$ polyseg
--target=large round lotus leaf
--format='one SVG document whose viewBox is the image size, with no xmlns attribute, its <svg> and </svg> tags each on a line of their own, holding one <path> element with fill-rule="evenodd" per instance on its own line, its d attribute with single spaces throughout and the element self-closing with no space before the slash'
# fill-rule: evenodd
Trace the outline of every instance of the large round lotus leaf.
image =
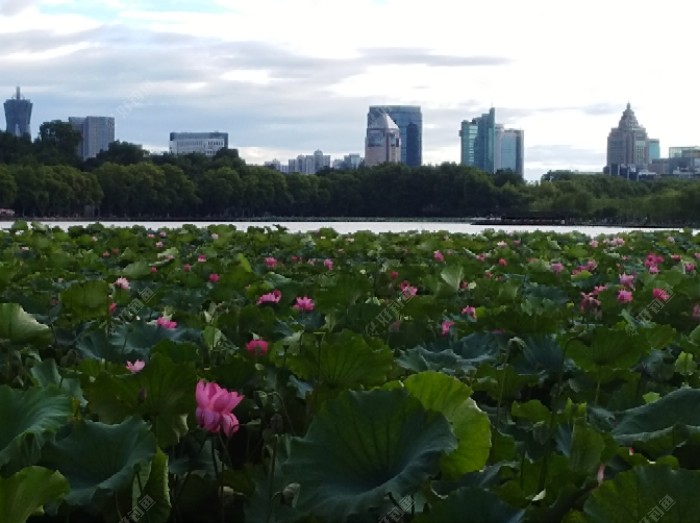
<svg viewBox="0 0 700 523">
<path fill-rule="evenodd" d="M 50 339 L 50 326 L 39 323 L 33 316 L 28 313 L 17 303 L 2 303 L 0 306 L 0 340 L 8 340 L 13 343 L 21 343 L 43 341 Z"/>
<path fill-rule="evenodd" d="M 71 505 L 88 506 L 95 497 L 110 496 L 115 492 L 125 489 L 130 490 L 137 469 L 148 464 L 154 457 L 156 450 L 155 438 L 149 429 L 148 424 L 136 418 L 131 418 L 118 425 L 108 425 L 97 422 L 85 421 L 77 422 L 69 436 L 55 443 L 47 444 L 42 452 L 42 465 L 59 470 L 68 480 L 72 489 L 64 500 Z"/>
<path fill-rule="evenodd" d="M 673 391 L 654 402 L 625 411 L 612 431 L 612 434 L 617 444 L 647 449 L 656 454 L 661 454 L 671 450 L 684 441 L 676 437 L 679 428 L 690 434 L 700 434 L 700 411 L 698 407 L 700 400 L 700 390 L 696 389 L 685 388 Z"/>
<path fill-rule="evenodd" d="M 42 446 L 51 434 L 67 423 L 72 411 L 70 398 L 55 389 L 46 389 L 36 388 L 24 391 L 2 386 L 0 392 L 0 468 L 5 474 L 34 463 Z"/>
<path fill-rule="evenodd" d="M 109 302 L 108 296 L 110 291 L 109 285 L 103 280 L 94 280 L 75 283 L 61 293 L 61 301 L 67 313 L 74 316 L 76 320 L 87 320 L 106 316 L 108 312 Z"/>
<path fill-rule="evenodd" d="M 166 448 L 176 443 L 188 431 L 187 418 L 195 409 L 196 372 L 192 364 L 175 364 L 168 357 L 157 354 L 146 365 L 144 369 L 135 374 L 114 375 L 105 372 L 101 373 L 85 388 L 89 408 L 99 415 L 100 420 L 109 423 L 117 423 L 134 414 L 138 414 L 152 422 L 160 446 Z"/>
<path fill-rule="evenodd" d="M 367 392 L 345 392 L 333 400 L 327 402 L 312 422 L 305 437 L 293 440 L 289 459 L 283 468 L 290 482 L 301 483 L 298 508 L 309 511 L 326 521 L 343 521 L 352 514 L 361 514 L 373 507 L 378 507 L 386 494 L 391 493 L 399 497 L 416 491 L 423 482 L 438 471 L 440 455 L 444 452 L 452 452 L 458 444 L 448 422 L 442 414 L 425 410 L 419 401 L 403 390 L 376 390 Z"/>
<path fill-rule="evenodd" d="M 584 512 L 588 517 L 587 521 L 605 523 L 629 523 L 647 521 L 662 521 L 666 523 L 700 523 L 700 513 L 697 509 L 697 494 L 700 489 L 700 471 L 674 470 L 668 465 L 641 466 L 618 474 L 612 480 L 606 481 L 592 493 L 584 505 Z"/>
<path fill-rule="evenodd" d="M 471 397 L 471 389 L 456 378 L 434 371 L 429 371 L 409 376 L 404 382 L 407 390 L 422 403 L 424 408 L 442 413 L 451 424 L 459 443 L 455 451 L 442 457 L 441 468 L 447 479 L 456 479 L 467 473 L 482 469 L 488 459 L 491 446 L 491 429 L 488 415 L 479 408 Z"/>
<path fill-rule="evenodd" d="M 495 494 L 485 489 L 470 487 L 461 489 L 450 494 L 447 499 L 436 504 L 429 513 L 419 515 L 413 522 L 418 523 L 461 523 L 465 522 L 480 523 L 518 523 L 523 521 L 525 511 L 513 508 L 504 502 Z"/>
<path fill-rule="evenodd" d="M 69 492 L 69 485 L 66 479 L 60 473 L 41 467 L 34 466 L 25 468 L 5 479 L 0 479 L 0 514 L 3 523 L 25 523 L 30 516 L 44 513 L 42 508 L 47 502 L 58 501 Z"/>
</svg>

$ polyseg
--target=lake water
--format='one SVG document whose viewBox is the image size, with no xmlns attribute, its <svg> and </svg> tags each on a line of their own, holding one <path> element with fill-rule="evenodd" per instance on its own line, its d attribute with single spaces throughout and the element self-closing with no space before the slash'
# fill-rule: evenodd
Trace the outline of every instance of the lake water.
<svg viewBox="0 0 700 523">
<path fill-rule="evenodd" d="M 616 234 L 641 230 L 646 231 L 658 231 L 662 229 L 627 228 L 621 227 L 546 225 L 537 226 L 527 225 L 473 225 L 468 223 L 417 221 L 410 222 L 394 221 L 357 221 L 343 222 L 339 221 L 327 222 L 320 221 L 288 222 L 279 221 L 261 222 L 139 222 L 114 221 L 100 221 L 105 227 L 130 227 L 134 225 L 141 225 L 150 229 L 177 228 L 187 224 L 193 224 L 199 227 L 206 227 L 210 225 L 223 224 L 232 225 L 239 229 L 246 230 L 250 227 L 280 226 L 286 228 L 290 232 L 303 232 L 316 231 L 321 228 L 330 227 L 343 234 L 352 233 L 359 231 L 370 231 L 375 233 L 416 231 L 421 232 L 445 231 L 451 233 L 477 234 L 489 229 L 502 230 L 508 232 L 529 232 L 537 230 L 564 233 L 577 231 L 590 236 L 596 236 L 602 234 Z M 65 229 L 72 226 L 89 224 L 95 222 L 47 221 L 43 223 L 51 227 L 58 227 Z M 5 229 L 12 226 L 13 221 L 1 221 L 0 227 Z"/>
</svg>

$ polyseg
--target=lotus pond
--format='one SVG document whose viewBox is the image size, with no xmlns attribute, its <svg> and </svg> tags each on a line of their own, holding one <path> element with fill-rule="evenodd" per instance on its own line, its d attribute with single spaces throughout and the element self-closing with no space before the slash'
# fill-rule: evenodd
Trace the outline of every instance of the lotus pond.
<svg viewBox="0 0 700 523">
<path fill-rule="evenodd" d="M 696 498 L 700 487 L 700 379 L 695 359 L 700 353 L 700 279 L 697 274 L 700 240 L 689 231 L 641 232 L 593 238 L 580 234 L 486 232 L 477 236 L 441 233 L 339 234 L 331 229 L 293 235 L 280 228 L 250 228 L 245 233 L 227 225 L 154 230 L 86 225 L 64 230 L 19 222 L 0 234 L 0 515 L 2 523 L 37 522 L 355 522 L 410 521 L 418 523 L 554 521 L 577 522 L 700 521 Z"/>
</svg>

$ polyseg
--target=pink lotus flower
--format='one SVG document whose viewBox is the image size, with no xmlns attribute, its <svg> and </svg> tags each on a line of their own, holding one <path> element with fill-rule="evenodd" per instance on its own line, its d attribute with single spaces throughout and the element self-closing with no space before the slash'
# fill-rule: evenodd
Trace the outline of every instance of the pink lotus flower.
<svg viewBox="0 0 700 523">
<path fill-rule="evenodd" d="M 584 269 L 590 272 L 592 272 L 596 269 L 598 264 L 597 263 L 596 261 L 591 259 L 592 260 L 589 260 L 585 266 L 583 266 Z"/>
<path fill-rule="evenodd" d="M 196 416 L 198 424 L 206 430 L 213 433 L 218 433 L 221 429 L 226 436 L 230 436 L 238 430 L 239 426 L 239 422 L 235 415 L 231 412 L 244 398 L 244 396 L 221 387 L 217 384 L 200 380 L 197 385 L 195 394 L 197 403 Z"/>
<path fill-rule="evenodd" d="M 563 271 L 565 267 L 562 263 L 558 262 L 555 262 L 550 264 L 550 269 L 557 274 Z"/>
<path fill-rule="evenodd" d="M 406 280 L 405 280 L 401 282 L 399 286 L 401 290 L 403 295 L 407 297 L 412 297 L 416 295 L 418 291 L 419 290 L 415 287 L 410 285 L 410 283 Z"/>
<path fill-rule="evenodd" d="M 294 263 L 296 263 L 300 261 L 300 258 L 298 256 L 294 255 L 291 256 L 291 261 Z"/>
<path fill-rule="evenodd" d="M 171 320 L 163 316 L 160 316 L 156 321 L 156 325 L 170 330 L 175 329 L 177 326 L 177 322 Z"/>
<path fill-rule="evenodd" d="M 145 362 L 142 360 L 136 360 L 135 362 L 127 361 L 126 366 L 127 369 L 132 373 L 137 373 L 141 371 L 145 366 Z"/>
<path fill-rule="evenodd" d="M 700 252 L 696 252 L 695 254 L 694 252 L 694 257 L 699 260 L 700 260 Z"/>
<path fill-rule="evenodd" d="M 147 236 L 147 238 L 151 239 L 155 238 L 155 235 L 152 233 L 148 233 Z"/>
<path fill-rule="evenodd" d="M 476 258 L 478 261 L 482 261 L 482 262 L 486 260 L 486 255 L 482 253 L 481 253 L 477 255 Z"/>
<path fill-rule="evenodd" d="M 502 240 L 498 242 L 497 241 L 497 246 L 500 248 L 506 247 L 507 245 L 508 244 L 504 241 Z"/>
<path fill-rule="evenodd" d="M 203 254 L 199 254 L 197 260 L 199 263 L 203 263 L 207 261 L 207 259 L 205 255 Z"/>
<path fill-rule="evenodd" d="M 312 299 L 308 297 L 304 296 L 305 297 L 297 297 L 296 302 L 293 307 L 295 309 L 299 311 L 310 312 L 314 310 L 315 305 Z"/>
<path fill-rule="evenodd" d="M 671 257 L 672 261 L 677 262 L 679 262 L 681 259 L 681 255 L 675 254 L 676 255 L 671 255 Z"/>
<path fill-rule="evenodd" d="M 391 271 L 390 276 L 391 279 L 394 280 L 398 278 L 399 274 L 397 271 Z"/>
<path fill-rule="evenodd" d="M 476 309 L 475 307 L 471 306 L 465 306 L 461 311 L 461 313 L 466 315 L 470 317 L 474 320 L 477 320 Z"/>
<path fill-rule="evenodd" d="M 693 319 L 698 320 L 700 320 L 700 304 L 697 304 L 697 303 L 693 306 L 692 315 Z"/>
<path fill-rule="evenodd" d="M 652 292 L 652 295 L 655 300 L 666 301 L 670 300 L 670 296 L 668 292 L 661 288 L 654 288 Z"/>
<path fill-rule="evenodd" d="M 628 288 L 633 289 L 633 285 L 635 277 L 634 275 L 628 275 L 624 273 L 623 274 L 619 276 L 619 281 L 620 285 L 621 285 Z"/>
<path fill-rule="evenodd" d="M 598 469 L 597 473 L 597 477 L 598 485 L 600 485 L 603 483 L 605 475 L 605 465 L 601 464 Z"/>
<path fill-rule="evenodd" d="M 252 354 L 259 355 L 265 355 L 268 351 L 268 342 L 264 340 L 260 339 L 252 340 L 246 344 L 246 350 Z"/>
<path fill-rule="evenodd" d="M 597 240 L 593 239 L 589 241 L 589 246 L 593 248 L 597 248 L 599 244 L 599 243 Z"/>
<path fill-rule="evenodd" d="M 608 289 L 608 286 L 606 285 L 598 285 L 600 286 L 595 286 L 592 292 L 590 293 L 594 296 L 597 296 L 602 292 Z"/>
<path fill-rule="evenodd" d="M 657 266 L 661 263 L 662 263 L 664 259 L 663 256 L 654 254 L 655 253 L 649 253 L 646 258 L 644 264 L 646 267 Z"/>
<path fill-rule="evenodd" d="M 675 243 L 675 238 L 672 236 L 668 236 L 667 239 L 668 242 L 671 243 Z"/>
<path fill-rule="evenodd" d="M 211 283 L 215 283 L 219 282 L 220 278 L 219 274 L 215 273 L 210 273 L 209 278 L 209 280 Z"/>
<path fill-rule="evenodd" d="M 595 297 L 593 293 L 581 293 L 582 298 L 580 303 L 579 308 L 582 313 L 591 310 L 595 311 L 599 307 L 601 306 L 601 302 Z"/>
<path fill-rule="evenodd" d="M 265 263 L 266 267 L 270 269 L 274 269 L 276 266 L 278 262 L 277 261 L 274 257 L 266 257 L 265 259 Z"/>
<path fill-rule="evenodd" d="M 684 269 L 686 273 L 690 272 L 694 272 L 696 269 L 696 265 L 692 263 L 685 263 L 684 265 Z"/>
<path fill-rule="evenodd" d="M 324 265 L 328 270 L 332 270 L 333 268 L 333 262 L 330 258 L 326 258 L 323 263 L 324 263 Z"/>
<path fill-rule="evenodd" d="M 190 272 L 192 268 L 192 267 L 189 263 L 183 265 L 183 271 L 186 272 Z"/>
<path fill-rule="evenodd" d="M 632 301 L 633 299 L 633 294 L 631 291 L 622 289 L 618 291 L 617 301 L 620 303 L 628 303 Z"/>
<path fill-rule="evenodd" d="M 656 274 L 660 272 L 658 266 L 656 265 L 651 265 L 650 267 L 649 265 L 648 272 L 651 274 Z"/>
<path fill-rule="evenodd" d="M 447 320 L 446 320 L 442 322 L 441 327 L 441 335 L 444 336 L 448 335 L 452 326 L 456 323 L 455 322 Z"/>
<path fill-rule="evenodd" d="M 114 283 L 114 286 L 123 290 L 128 290 L 130 286 L 128 279 L 123 277 L 119 277 Z"/>
<path fill-rule="evenodd" d="M 109 257 L 110 255 L 109 251 L 105 251 L 102 253 L 102 257 L 105 258 Z M 28 250 L 28 248 L 24 249 L 22 250 Z"/>
<path fill-rule="evenodd" d="M 503 259 L 505 258 L 501 258 L 498 260 L 498 264 L 501 266 L 507 266 L 508 264 L 507 260 Z"/>
<path fill-rule="evenodd" d="M 158 271 L 157 267 L 155 266 L 151 266 L 150 268 L 150 272 L 153 273 L 157 273 Z"/>
<path fill-rule="evenodd" d="M 257 305 L 261 305 L 267 303 L 272 303 L 274 304 L 279 303 L 282 295 L 281 291 L 275 289 L 273 292 L 265 294 L 259 297 L 258 302 L 257 300 Z"/>
<path fill-rule="evenodd" d="M 109 305 L 108 311 L 110 315 L 112 315 L 116 312 L 117 308 L 117 304 L 115 302 L 111 302 Z"/>
<path fill-rule="evenodd" d="M 444 260 L 445 259 L 443 254 L 439 250 L 435 250 L 433 254 L 434 259 L 438 262 L 443 262 Z"/>
<path fill-rule="evenodd" d="M 167 237 L 167 232 L 165 231 L 160 231 L 159 233 L 160 237 L 164 238 Z"/>
</svg>

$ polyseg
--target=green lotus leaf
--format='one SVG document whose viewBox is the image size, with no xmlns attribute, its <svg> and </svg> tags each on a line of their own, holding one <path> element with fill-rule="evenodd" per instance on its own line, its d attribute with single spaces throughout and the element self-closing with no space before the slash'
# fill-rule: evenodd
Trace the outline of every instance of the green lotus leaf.
<svg viewBox="0 0 700 523">
<path fill-rule="evenodd" d="M 69 484 L 65 477 L 58 472 L 41 467 L 34 466 L 25 468 L 6 478 L 0 478 L 0 513 L 3 523 L 25 523 L 31 515 L 43 515 L 43 506 L 49 502 L 61 500 L 70 490 Z"/>
<path fill-rule="evenodd" d="M 352 514 L 364 514 L 368 509 L 379 506 L 386 495 L 392 493 L 399 497 L 416 491 L 423 482 L 439 471 L 439 459 L 443 452 L 450 453 L 456 449 L 457 441 L 448 422 L 442 414 L 425 410 L 419 401 L 403 390 L 376 390 L 367 392 L 344 392 L 337 398 L 327 402 L 312 422 L 305 437 L 293 439 L 289 459 L 282 469 L 291 482 L 301 483 L 297 507 L 328 521 L 344 521 Z"/>
<path fill-rule="evenodd" d="M 140 260 L 131 263 L 121 270 L 120 274 L 126 278 L 135 280 L 143 278 L 151 274 L 151 270 L 150 265 L 144 261 Z"/>
<path fill-rule="evenodd" d="M 447 284 L 449 288 L 453 293 L 457 293 L 460 289 L 461 283 L 463 281 L 465 272 L 463 266 L 459 265 L 450 265 L 442 270 L 440 274 L 440 278 Z"/>
<path fill-rule="evenodd" d="M 429 513 L 419 515 L 415 518 L 414 523 L 462 523 L 467 521 L 477 523 L 518 523 L 524 520 L 525 511 L 514 508 L 505 503 L 495 494 L 487 490 L 471 487 L 460 489 L 454 492 L 445 500 L 435 504 Z"/>
<path fill-rule="evenodd" d="M 6 386 L 0 386 L 0 393 L 0 462 L 0 467 L 4 473 L 13 472 L 25 466 L 35 463 L 41 448 L 57 430 L 67 423 L 72 411 L 71 401 L 69 397 L 54 388 L 34 388 L 27 390 L 16 390 Z"/>
<path fill-rule="evenodd" d="M 671 523 L 691 523 L 700 521 L 700 515 L 697 511 L 697 493 L 700 488 L 700 471 L 681 470 L 673 470 L 669 465 L 658 465 L 640 466 L 618 474 L 613 479 L 604 482 L 592 494 L 584 504 L 584 511 L 588 522 L 617 523 L 661 521 Z"/>
<path fill-rule="evenodd" d="M 118 423 L 128 417 L 136 414 L 151 422 L 160 446 L 166 448 L 176 443 L 188 431 L 187 418 L 195 409 L 195 391 L 197 376 L 193 364 L 176 364 L 166 357 L 156 353 L 141 372 L 133 374 L 114 375 L 106 372 L 100 373 L 93 382 L 87 386 L 85 392 L 88 399 L 88 407 L 99 416 L 100 420 L 107 423 Z"/>
<path fill-rule="evenodd" d="M 172 507 L 168 479 L 168 456 L 158 447 L 151 463 L 140 469 L 132 484 L 132 509 L 135 514 L 149 512 L 146 520 L 152 523 L 164 523 L 168 521 Z"/>
<path fill-rule="evenodd" d="M 424 408 L 442 413 L 449 421 L 458 440 L 458 446 L 455 451 L 441 458 L 441 467 L 446 479 L 456 479 L 464 474 L 482 469 L 488 460 L 491 446 L 491 430 L 488 415 L 479 408 L 471 397 L 471 389 L 457 379 L 438 372 L 430 371 L 410 376 L 403 382 L 409 393 L 420 401 Z"/>
<path fill-rule="evenodd" d="M 67 378 L 61 375 L 54 359 L 46 359 L 32 367 L 30 371 L 36 385 L 43 387 L 49 387 L 54 386 L 60 389 L 66 394 L 75 398 L 83 406 L 87 403 L 80 385 L 80 381 L 76 378 Z"/>
<path fill-rule="evenodd" d="M 43 342 L 47 342 L 51 336 L 49 326 L 39 323 L 32 315 L 28 313 L 17 303 L 0 303 L 0 340 L 7 340 L 12 343 Z"/>
<path fill-rule="evenodd" d="M 110 288 L 106 281 L 102 280 L 94 280 L 90 281 L 77 282 L 61 293 L 60 300 L 66 312 L 78 320 L 86 320 L 104 317 L 108 314 Z"/>
<path fill-rule="evenodd" d="M 687 388 L 675 390 L 655 401 L 623 412 L 618 422 L 611 431 L 613 438 L 621 445 L 643 448 L 658 454 L 671 450 L 676 446 L 682 444 L 685 439 L 682 434 L 689 434 L 700 435 L 700 411 L 697 406 L 700 402 L 700 390 Z"/>
<path fill-rule="evenodd" d="M 633 365 L 649 352 L 650 348 L 644 341 L 643 337 L 638 335 L 632 335 L 626 331 L 607 328 L 600 328 L 594 333 L 592 342 L 589 346 L 577 340 L 571 342 L 568 353 L 578 366 L 585 370 L 595 372 L 601 370 L 626 369 Z"/>
<path fill-rule="evenodd" d="M 393 366 L 394 357 L 391 349 L 377 340 L 370 346 L 362 335 L 345 330 L 327 336 L 318 349 L 308 345 L 303 346 L 299 355 L 287 358 L 286 365 L 299 377 L 304 380 L 318 379 L 321 383 L 332 388 L 354 388 L 364 385 L 369 386 L 378 385 L 386 381 L 386 377 Z"/>
<path fill-rule="evenodd" d="M 156 452 L 155 438 L 144 421 L 133 417 L 117 425 L 108 425 L 99 422 L 79 421 L 73 427 L 70 435 L 60 441 L 46 445 L 42 453 L 42 465 L 56 469 L 68 479 L 71 489 L 65 500 L 68 504 L 99 509 L 103 501 L 116 493 L 126 489 L 130 489 L 136 472 L 152 460 Z"/>
</svg>

